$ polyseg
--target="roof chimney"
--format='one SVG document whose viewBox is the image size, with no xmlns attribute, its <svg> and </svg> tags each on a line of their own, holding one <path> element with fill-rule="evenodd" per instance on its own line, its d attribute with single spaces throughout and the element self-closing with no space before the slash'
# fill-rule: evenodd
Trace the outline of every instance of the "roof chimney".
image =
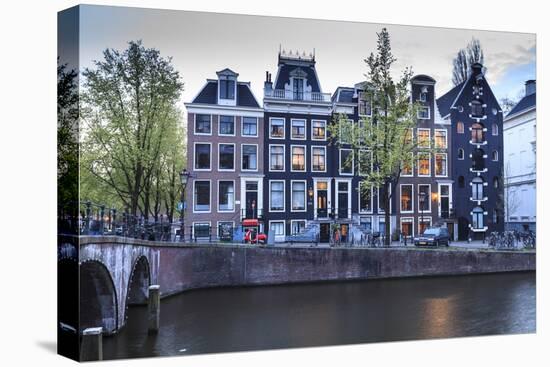
<svg viewBox="0 0 550 367">
<path fill-rule="evenodd" d="M 473 64 L 472 63 L 471 69 L 472 67 L 472 74 L 475 78 L 476 77 L 483 74 L 483 66 L 481 63 L 477 63 L 477 62 Z"/>
<path fill-rule="evenodd" d="M 536 80 L 527 80 L 525 83 L 525 96 L 528 96 L 536 93 Z"/>
<path fill-rule="evenodd" d="M 266 73 L 266 78 L 264 84 L 264 94 L 267 95 L 271 95 L 272 93 L 273 88 L 273 84 L 271 80 L 271 72 L 270 74 L 267 70 Z"/>
</svg>

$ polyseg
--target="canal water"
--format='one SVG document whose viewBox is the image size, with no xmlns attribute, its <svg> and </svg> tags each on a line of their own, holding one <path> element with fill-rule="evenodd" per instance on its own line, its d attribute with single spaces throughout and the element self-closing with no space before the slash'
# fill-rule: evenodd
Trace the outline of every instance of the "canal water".
<svg viewBox="0 0 550 367">
<path fill-rule="evenodd" d="M 130 307 L 128 311 L 128 323 L 117 335 L 104 338 L 104 359 L 177 355 L 360 343 L 485 335 L 531 333 L 536 330 L 535 272 L 428 278 L 400 279 L 255 287 L 208 289 L 187 292 L 161 301 L 161 327 L 157 336 L 147 334 L 147 308 L 143 306 Z"/>
</svg>

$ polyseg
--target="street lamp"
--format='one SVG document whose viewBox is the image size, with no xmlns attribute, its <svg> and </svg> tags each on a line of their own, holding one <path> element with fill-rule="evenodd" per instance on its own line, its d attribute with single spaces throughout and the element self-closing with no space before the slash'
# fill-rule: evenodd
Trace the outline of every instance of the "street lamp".
<svg viewBox="0 0 550 367">
<path fill-rule="evenodd" d="M 180 179 L 182 187 L 181 193 L 181 197 L 180 201 L 181 203 L 180 218 L 181 225 L 180 230 L 180 242 L 184 242 L 184 210 L 185 192 L 189 177 L 190 177 L 190 173 L 185 169 L 183 169 L 180 173 Z"/>
<path fill-rule="evenodd" d="M 419 192 L 419 204 L 420 218 L 419 231 L 421 232 L 423 221 L 423 211 L 424 211 L 423 207 L 423 203 L 424 205 L 427 194 L 424 192 Z M 419 234 L 421 234 L 420 232 Z"/>
</svg>

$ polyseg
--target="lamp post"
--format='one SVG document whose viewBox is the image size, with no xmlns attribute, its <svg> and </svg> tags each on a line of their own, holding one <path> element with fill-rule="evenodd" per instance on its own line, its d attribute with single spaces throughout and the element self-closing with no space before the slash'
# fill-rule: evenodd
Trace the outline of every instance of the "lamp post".
<svg viewBox="0 0 550 367">
<path fill-rule="evenodd" d="M 185 192 L 189 177 L 190 177 L 190 173 L 185 169 L 183 169 L 180 173 L 180 177 L 182 188 L 181 192 L 181 196 L 180 203 L 181 201 L 180 220 L 181 224 L 180 231 L 180 242 L 184 242 L 184 210 Z"/>
<path fill-rule="evenodd" d="M 423 220 L 423 213 L 424 209 L 423 208 L 423 204 L 425 203 L 426 195 L 428 195 L 424 192 L 419 192 L 419 204 L 420 218 L 419 231 L 421 232 Z M 420 232 L 419 234 L 421 234 Z"/>
</svg>

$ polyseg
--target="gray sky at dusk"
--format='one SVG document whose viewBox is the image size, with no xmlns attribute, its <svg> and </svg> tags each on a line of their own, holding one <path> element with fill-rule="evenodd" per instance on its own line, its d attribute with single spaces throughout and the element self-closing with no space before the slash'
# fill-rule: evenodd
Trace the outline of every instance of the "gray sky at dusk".
<svg viewBox="0 0 550 367">
<path fill-rule="evenodd" d="M 228 67 L 239 73 L 239 80 L 251 82 L 253 91 L 261 104 L 266 69 L 276 75 L 278 47 L 309 53 L 315 49 L 318 74 L 323 92 L 333 93 L 337 86 L 352 86 L 363 79 L 366 68 L 364 60 L 376 47 L 376 33 L 385 25 L 391 35 L 392 50 L 397 59 L 394 72 L 398 72 L 406 66 L 411 66 L 416 74 L 428 74 L 437 80 L 437 95 L 441 95 L 451 88 L 452 59 L 473 37 L 478 38 L 484 48 L 487 77 L 498 99 L 506 96 L 516 98 L 522 91 L 525 80 L 536 78 L 535 71 L 536 50 L 534 34 L 406 26 L 365 23 L 225 14 L 100 6 L 83 6 L 80 14 L 80 67 L 91 67 L 93 60 L 101 59 L 104 48 L 126 49 L 128 41 L 142 39 L 144 46 L 158 49 L 164 57 L 171 57 L 185 84 L 181 102 L 188 102 L 197 94 L 207 78 L 216 78 L 215 72 Z"/>
</svg>

